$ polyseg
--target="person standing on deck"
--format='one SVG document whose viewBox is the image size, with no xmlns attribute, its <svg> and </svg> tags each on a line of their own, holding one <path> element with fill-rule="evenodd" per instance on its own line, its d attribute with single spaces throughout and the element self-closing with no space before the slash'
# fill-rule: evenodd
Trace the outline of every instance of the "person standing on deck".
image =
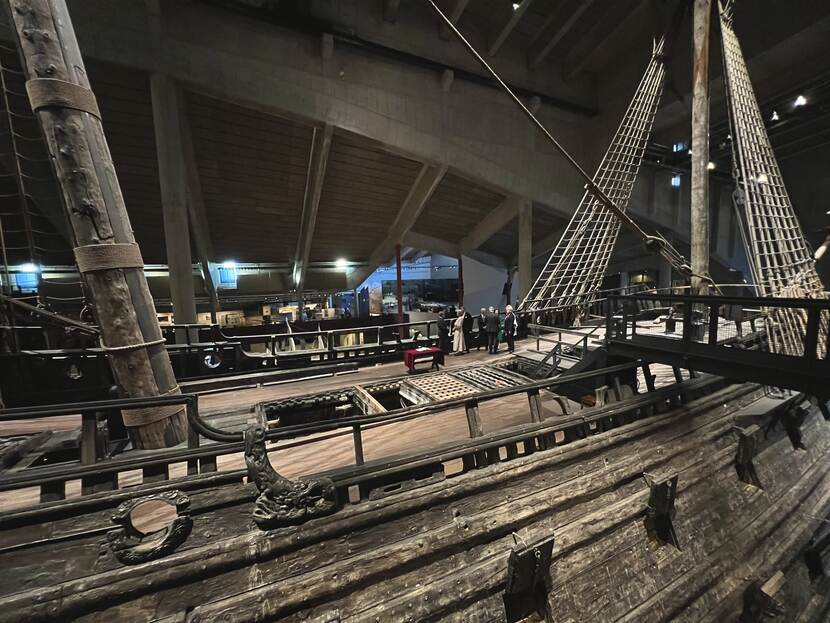
<svg viewBox="0 0 830 623">
<path fill-rule="evenodd" d="M 446 320 L 444 311 L 440 311 L 438 314 L 437 327 L 439 347 L 445 352 L 449 352 L 451 346 L 449 336 L 449 326 Z"/>
<path fill-rule="evenodd" d="M 472 341 L 472 336 L 473 318 L 469 312 L 462 308 L 461 315 L 463 318 L 463 333 L 465 349 L 465 353 L 469 353 Z"/>
<path fill-rule="evenodd" d="M 486 320 L 487 310 L 481 307 L 480 314 L 477 318 L 478 338 L 478 343 L 477 350 L 480 350 L 481 347 L 487 345 Z"/>
<path fill-rule="evenodd" d="M 505 340 L 507 343 L 509 353 L 513 353 L 515 346 L 516 324 L 516 318 L 511 305 L 507 305 L 503 331 Z"/>
<path fill-rule="evenodd" d="M 460 355 L 465 353 L 466 348 L 464 330 L 464 318 L 465 314 L 462 306 L 458 311 L 455 321 L 453 323 L 454 338 L 453 343 L 453 349 L 456 355 Z"/>
<path fill-rule="evenodd" d="M 498 346 L 497 341 L 497 337 L 499 329 L 499 316 L 492 306 L 489 309 L 485 319 L 485 326 L 487 334 L 488 344 L 488 352 L 491 354 L 497 354 L 497 350 Z"/>
</svg>

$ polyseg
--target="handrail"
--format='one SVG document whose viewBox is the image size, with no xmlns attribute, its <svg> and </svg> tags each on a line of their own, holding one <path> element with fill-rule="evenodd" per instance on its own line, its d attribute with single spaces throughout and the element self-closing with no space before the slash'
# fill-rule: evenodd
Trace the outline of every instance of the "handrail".
<svg viewBox="0 0 830 623">
<path fill-rule="evenodd" d="M 66 415 L 76 415 L 83 412 L 94 411 L 103 411 L 115 409 L 129 409 L 183 404 L 184 405 L 195 405 L 198 399 L 196 394 L 179 394 L 166 396 L 129 398 L 125 398 L 39 406 L 6 408 L 0 410 L 0 422 L 21 419 L 33 419 Z"/>
<path fill-rule="evenodd" d="M 471 396 L 447 399 L 423 405 L 416 405 L 373 416 L 355 416 L 327 421 L 283 427 L 268 432 L 265 437 L 272 442 L 280 439 L 358 425 L 377 423 L 391 423 L 411 419 L 464 405 L 471 400 L 479 402 L 487 401 L 510 395 L 567 384 L 593 377 L 641 367 L 643 361 L 636 361 L 566 376 L 562 378 L 534 381 L 522 385 L 490 390 Z M 225 441 L 211 437 L 212 429 L 209 424 L 204 431 L 198 431 L 210 440 Z M 200 428 L 204 423 L 198 415 L 194 414 L 194 425 Z M 221 431 L 227 435 L 235 435 L 234 440 L 241 441 L 244 434 Z"/>
<path fill-rule="evenodd" d="M 225 339 L 244 342 L 251 341 L 261 341 L 265 339 L 282 338 L 295 338 L 314 337 L 322 335 L 337 335 L 396 328 L 428 325 L 437 323 L 437 320 L 426 319 L 426 320 L 380 325 L 372 325 L 359 327 L 298 332 L 273 332 L 249 335 L 228 336 L 224 333 L 219 325 L 213 325 L 218 333 Z"/>
<path fill-rule="evenodd" d="M 528 391 L 552 387 L 590 378 L 640 367 L 643 362 L 637 361 L 580 373 L 557 379 L 545 379 L 516 386 L 488 390 L 476 395 L 438 401 L 425 405 L 415 405 L 373 416 L 355 416 L 328 421 L 282 427 L 268 432 L 267 437 L 271 441 L 307 434 L 374 423 L 390 423 L 434 413 L 463 405 L 472 399 L 482 402 Z M 75 414 L 86 412 L 182 404 L 188 405 L 188 417 L 195 430 L 208 439 L 219 442 L 242 442 L 244 433 L 219 429 L 204 421 L 198 413 L 198 397 L 195 393 L 147 398 L 130 398 L 30 407 L 20 407 L 0 410 L 0 422 L 21 419 L 31 419 Z"/>
<path fill-rule="evenodd" d="M 809 299 L 766 297 L 756 297 L 689 295 L 659 295 L 659 301 L 676 301 L 682 303 L 697 303 L 707 305 L 757 305 L 761 307 L 788 307 L 830 309 L 830 299 Z M 608 298 L 615 301 L 636 300 L 649 300 L 657 298 L 652 295 L 635 294 L 637 295 L 613 295 Z"/>
<path fill-rule="evenodd" d="M 0 491 L 39 485 L 52 481 L 64 481 L 82 478 L 87 475 L 139 469 L 154 465 L 167 465 L 189 459 L 219 456 L 243 450 L 243 443 L 211 444 L 192 450 L 179 449 L 159 455 L 145 455 L 131 459 L 114 459 L 104 464 L 77 466 L 68 471 L 65 466 L 56 465 L 37 469 L 37 474 L 19 472 L 7 478 L 0 478 Z M 508 442 L 514 439 L 520 441 L 527 436 L 534 437 L 542 431 L 587 425 L 604 418 L 621 408 L 621 404 L 611 404 L 541 422 L 529 422 L 523 425 L 520 431 L 515 427 L 491 434 Z M 660 396 L 678 390 L 671 387 L 665 387 L 640 395 L 639 401 L 659 400 Z M 407 454 L 376 460 L 382 461 L 384 468 L 393 467 L 418 456 Z M 247 471 L 243 469 L 221 472 L 227 477 L 244 476 Z M 679 383 L 677 387 L 688 387 L 706 379 L 690 379 Z M 76 504 L 88 500 L 92 503 L 95 496 L 101 494 L 94 494 L 72 501 Z M 472 436 L 469 440 L 457 442 L 460 449 L 478 440 Z M 364 465 L 356 464 L 349 469 L 360 470 Z M 310 443 L 320 438 L 311 438 L 298 443 Z M 436 459 L 446 458 L 444 452 L 435 455 Z M 331 472 L 321 472 L 316 475 L 326 475 Z M 475 401 L 475 397 L 467 397 L 470 401 Z M 126 490 L 118 490 L 117 494 Z"/>
<path fill-rule="evenodd" d="M 591 336 L 601 325 L 594 326 L 591 331 L 587 333 L 573 329 L 556 327 L 544 325 L 532 324 L 527 324 L 528 329 L 539 329 L 551 332 L 558 332 L 581 336 Z"/>
</svg>

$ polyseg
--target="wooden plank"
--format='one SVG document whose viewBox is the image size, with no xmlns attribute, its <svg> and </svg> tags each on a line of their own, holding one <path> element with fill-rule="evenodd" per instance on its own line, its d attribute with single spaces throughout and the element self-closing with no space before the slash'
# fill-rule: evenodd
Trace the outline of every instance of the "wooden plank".
<svg viewBox="0 0 830 623">
<path fill-rule="evenodd" d="M 365 388 L 360 385 L 356 385 L 352 388 L 355 394 L 355 399 L 366 415 L 373 415 L 382 414 L 387 412 L 386 408 L 373 397 Z"/>
</svg>

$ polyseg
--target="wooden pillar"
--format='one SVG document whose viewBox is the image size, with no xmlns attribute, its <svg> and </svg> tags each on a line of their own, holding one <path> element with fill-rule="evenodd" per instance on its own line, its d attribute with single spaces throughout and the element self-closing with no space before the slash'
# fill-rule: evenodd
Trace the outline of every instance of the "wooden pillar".
<svg viewBox="0 0 830 623">
<path fill-rule="evenodd" d="M 395 247 L 396 255 L 396 294 L 398 313 L 397 312 L 398 323 L 403 323 L 403 309 L 402 286 L 402 276 L 401 253 L 401 246 L 398 242 Z"/>
<path fill-rule="evenodd" d="M 517 258 L 519 287 L 518 288 L 518 300 L 522 301 L 528 293 L 532 285 L 531 281 L 532 263 L 532 237 L 533 233 L 532 222 L 532 201 L 523 199 L 519 209 L 518 244 L 518 254 Z M 507 303 L 512 303 L 509 299 Z"/>
<path fill-rule="evenodd" d="M 5 0 L 25 70 L 30 101 L 37 114 L 62 193 L 76 258 L 101 331 L 101 339 L 108 353 L 115 380 L 128 397 L 148 397 L 179 392 L 165 347 L 142 265 L 97 108 L 88 80 L 65 0 Z M 184 406 L 123 412 L 135 447 L 154 448 L 176 445 L 186 440 L 188 428 Z"/>
<path fill-rule="evenodd" d="M 712 0 L 694 0 L 693 33 L 693 81 L 691 161 L 691 268 L 696 275 L 707 275 L 709 271 L 709 216 L 708 212 L 709 112 L 710 89 L 709 78 L 709 57 L 710 25 L 712 10 Z M 698 277 L 692 277 L 692 294 L 706 294 L 708 289 L 705 283 Z"/>
<path fill-rule="evenodd" d="M 464 289 L 463 266 L 463 255 L 459 253 L 457 257 L 458 267 L 458 288 L 457 286 L 458 303 L 459 307 L 464 307 Z"/>
<path fill-rule="evenodd" d="M 166 252 L 174 321 L 181 324 L 195 324 L 196 313 L 187 201 L 187 179 L 183 155 L 184 151 L 179 115 L 180 109 L 180 94 L 174 81 L 166 74 L 156 73 L 151 76 L 151 92 L 162 204 Z M 181 341 L 177 331 L 177 341 Z"/>
</svg>

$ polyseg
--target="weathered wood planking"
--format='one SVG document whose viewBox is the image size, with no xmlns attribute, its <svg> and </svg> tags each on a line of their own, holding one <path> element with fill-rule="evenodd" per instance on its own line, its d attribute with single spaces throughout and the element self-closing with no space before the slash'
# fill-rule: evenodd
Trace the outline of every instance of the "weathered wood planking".
<svg viewBox="0 0 830 623">
<path fill-rule="evenodd" d="M 737 445 L 733 427 L 740 409 L 761 396 L 756 386 L 729 387 L 657 415 L 570 444 L 487 467 L 404 494 L 351 506 L 332 516 L 289 529 L 244 534 L 254 496 L 251 487 L 219 487 L 191 492 L 196 527 L 186 543 L 168 558 L 127 569 L 99 550 L 101 535 L 28 550 L 25 557 L 0 551 L 0 564 L 14 569 L 0 599 L 0 620 L 19 619 L 22 611 L 34 621 L 72 616 L 92 621 L 163 619 L 169 621 L 256 620 L 315 621 L 504 620 L 502 600 L 508 554 L 517 538 L 529 543 L 555 533 L 549 606 L 557 621 L 699 619 L 730 620 L 739 614 L 748 576 L 765 579 L 782 569 L 789 612 L 805 612 L 805 621 L 820 621 L 827 607 L 824 598 L 804 582 L 799 553 L 817 526 L 811 516 L 827 516 L 830 500 L 826 462 L 830 441 L 827 423 L 814 413 L 801 428 L 806 450 L 794 450 L 783 430 L 773 431 L 755 462 L 765 490 L 761 492 L 740 482 L 733 464 Z M 649 489 L 641 475 L 670 467 L 680 473 L 675 523 L 681 550 L 649 540 L 643 522 Z M 102 509 L 88 515 L 68 516 L 47 528 L 27 526 L 28 538 L 101 526 L 109 511 Z M 41 577 L 39 565 L 54 555 L 77 560 Z"/>
</svg>

